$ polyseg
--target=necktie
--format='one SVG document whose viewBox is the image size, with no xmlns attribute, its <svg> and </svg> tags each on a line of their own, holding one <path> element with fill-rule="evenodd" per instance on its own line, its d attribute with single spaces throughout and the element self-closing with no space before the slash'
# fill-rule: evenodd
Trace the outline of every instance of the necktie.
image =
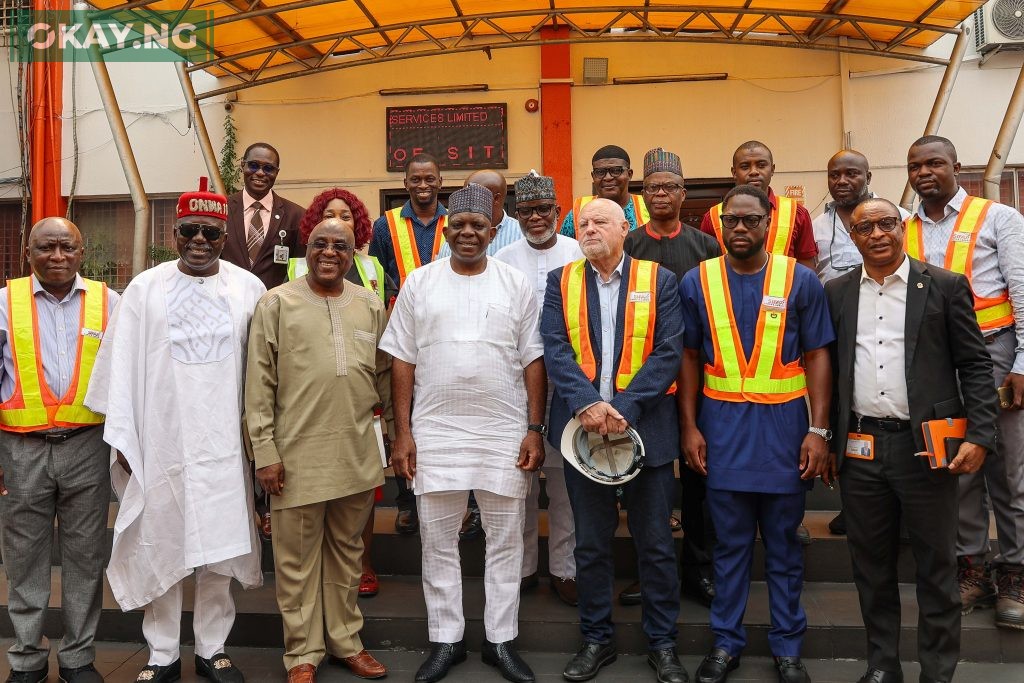
<svg viewBox="0 0 1024 683">
<path fill-rule="evenodd" d="M 262 206 L 258 201 L 252 203 L 253 215 L 247 233 L 247 248 L 251 265 L 253 264 L 258 254 L 264 238 L 264 228 L 261 214 Z"/>
</svg>

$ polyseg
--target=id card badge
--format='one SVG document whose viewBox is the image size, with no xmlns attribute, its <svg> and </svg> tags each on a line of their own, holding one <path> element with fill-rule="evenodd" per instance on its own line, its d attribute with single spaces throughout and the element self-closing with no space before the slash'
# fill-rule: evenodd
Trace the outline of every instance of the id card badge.
<svg viewBox="0 0 1024 683">
<path fill-rule="evenodd" d="M 873 435 L 854 432 L 848 433 L 845 457 L 865 460 L 874 460 L 874 439 Z"/>
<path fill-rule="evenodd" d="M 289 260 L 289 249 L 287 246 L 279 245 L 275 245 L 273 253 L 273 262 L 276 264 L 288 264 Z"/>
</svg>

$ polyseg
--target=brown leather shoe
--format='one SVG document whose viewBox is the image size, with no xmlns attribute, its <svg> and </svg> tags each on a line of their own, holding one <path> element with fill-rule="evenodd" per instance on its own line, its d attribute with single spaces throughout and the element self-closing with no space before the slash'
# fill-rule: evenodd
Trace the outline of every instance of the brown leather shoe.
<svg viewBox="0 0 1024 683">
<path fill-rule="evenodd" d="M 1024 630 L 1024 568 L 1012 565 L 1000 564 L 996 568 L 997 576 L 998 598 L 996 605 L 995 622 L 996 626 Z"/>
<path fill-rule="evenodd" d="M 561 601 L 570 606 L 574 607 L 578 605 L 578 598 L 575 578 L 563 578 L 552 576 L 550 580 L 551 587 Z"/>
<path fill-rule="evenodd" d="M 307 663 L 298 665 L 288 670 L 287 683 L 316 683 L 316 672 L 317 670 L 315 666 Z"/>
<path fill-rule="evenodd" d="M 355 676 L 366 679 L 379 679 L 387 676 L 387 670 L 385 666 L 378 661 L 364 649 L 356 655 L 338 659 L 342 664 L 348 667 Z"/>
<path fill-rule="evenodd" d="M 992 580 L 989 568 L 984 563 L 980 563 L 967 556 L 961 556 L 957 558 L 959 591 L 962 605 L 962 614 L 967 615 L 975 609 L 981 609 L 992 607 L 996 600 L 996 590 Z"/>
</svg>

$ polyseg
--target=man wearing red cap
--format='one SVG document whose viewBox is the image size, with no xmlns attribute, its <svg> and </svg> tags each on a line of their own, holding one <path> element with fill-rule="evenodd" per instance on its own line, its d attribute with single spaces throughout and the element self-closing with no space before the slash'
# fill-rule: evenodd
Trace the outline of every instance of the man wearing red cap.
<svg viewBox="0 0 1024 683">
<path fill-rule="evenodd" d="M 265 288 L 255 275 L 219 259 L 226 240 L 227 200 L 207 191 L 204 178 L 199 191 L 182 195 L 178 202 L 175 238 L 180 260 L 155 266 L 132 279 L 109 323 L 97 359 L 85 405 L 107 416 L 103 439 L 117 451 L 117 462 L 111 465 L 111 478 L 120 500 L 107 576 L 113 595 L 124 611 L 144 607 L 143 631 L 151 652 L 136 681 L 147 683 L 170 683 L 181 676 L 179 650 L 183 579 L 194 573 L 195 673 L 218 683 L 242 683 L 243 677 L 223 650 L 236 613 L 229 586 L 232 576 L 248 588 L 261 584 L 259 552 L 251 506 L 252 499 L 241 435 L 241 402 L 248 326 L 255 307 Z"/>
</svg>

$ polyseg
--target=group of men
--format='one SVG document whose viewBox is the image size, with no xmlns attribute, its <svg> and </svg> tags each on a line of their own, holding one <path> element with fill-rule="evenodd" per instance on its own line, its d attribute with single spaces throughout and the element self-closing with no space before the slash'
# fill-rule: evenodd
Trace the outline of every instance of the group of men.
<svg viewBox="0 0 1024 683">
<path fill-rule="evenodd" d="M 768 638 L 781 683 L 810 681 L 800 656 L 807 621 L 802 607 L 803 559 L 798 532 L 813 479 L 840 483 L 853 570 L 866 630 L 868 669 L 859 683 L 901 682 L 896 558 L 902 522 L 917 561 L 918 645 L 922 682 L 952 681 L 959 654 L 960 613 L 995 605 L 997 625 L 1024 629 L 1024 218 L 1010 207 L 965 195 L 952 142 L 929 135 L 910 146 L 907 169 L 922 204 L 912 217 L 869 191 L 870 172 L 864 155 L 844 149 L 827 164 L 831 203 L 814 223 L 804 207 L 772 191 L 773 153 L 760 141 L 741 144 L 732 158 L 735 186 L 695 229 L 678 219 L 687 193 L 680 156 L 659 148 L 644 155 L 642 195 L 630 195 L 631 160 L 619 146 L 602 147 L 593 157 L 594 195 L 576 199 L 564 220 L 552 179 L 532 172 L 515 182 L 515 219 L 504 212 L 506 181 L 497 171 L 474 175 L 441 206 L 441 167 L 427 154 L 411 158 L 404 177 L 410 200 L 367 227 L 370 254 L 400 289 L 394 304 L 344 278 L 359 258 L 357 207 L 298 230 L 302 209 L 271 191 L 281 163 L 273 146 L 253 144 L 242 159 L 245 189 L 229 199 L 200 189 L 179 199 L 174 237 L 180 258 L 137 276 L 121 296 L 78 274 L 84 248 L 78 228 L 62 218 L 45 219 L 32 228 L 25 253 L 33 273 L 0 289 L 0 511 L 15 642 L 9 651 L 12 683 L 45 681 L 49 646 L 43 635 L 54 517 L 63 559 L 61 679 L 67 683 L 99 683 L 92 642 L 99 617 L 109 484 L 120 498 L 107 579 L 122 609 L 141 608 L 150 657 L 140 683 L 169 683 L 181 677 L 179 642 L 185 580 L 193 574 L 196 673 L 219 683 L 241 683 L 243 675 L 223 650 L 234 619 L 231 577 L 248 587 L 261 583 L 249 453 L 256 460 L 256 482 L 271 498 L 277 596 L 283 619 L 288 683 L 313 683 L 326 656 L 363 678 L 380 678 L 388 669 L 361 647 L 358 596 L 363 530 L 384 472 L 373 413 L 390 436 L 390 464 L 416 502 L 400 523 L 419 528 L 430 651 L 415 680 L 437 682 L 467 656 L 458 543 L 472 492 L 486 539 L 483 661 L 516 683 L 536 678 L 516 648 L 520 592 L 537 584 L 537 473 L 544 472 L 549 503 L 551 587 L 563 601 L 578 606 L 583 644 L 562 672 L 567 681 L 587 681 L 615 659 L 612 539 L 624 508 L 637 556 L 638 595 L 651 666 L 659 683 L 689 682 L 676 650 L 680 590 L 709 605 L 713 645 L 695 673 L 699 683 L 722 683 L 741 662 L 754 537 L 763 539 L 772 620 Z M 568 462 L 562 434 L 576 427 L 608 442 L 626 433 L 643 463 L 618 485 L 587 474 L 594 461 Z M 953 444 L 946 467 L 932 468 L 924 457 L 923 422 L 966 417 L 965 437 Z M 678 566 L 669 518 L 682 502 L 683 566 Z M 988 565 L 988 504 L 995 515 L 1000 552 Z M 304 251 L 308 273 L 285 283 L 288 262 Z M 683 498 L 677 501 L 674 467 L 679 458 Z"/>
</svg>

